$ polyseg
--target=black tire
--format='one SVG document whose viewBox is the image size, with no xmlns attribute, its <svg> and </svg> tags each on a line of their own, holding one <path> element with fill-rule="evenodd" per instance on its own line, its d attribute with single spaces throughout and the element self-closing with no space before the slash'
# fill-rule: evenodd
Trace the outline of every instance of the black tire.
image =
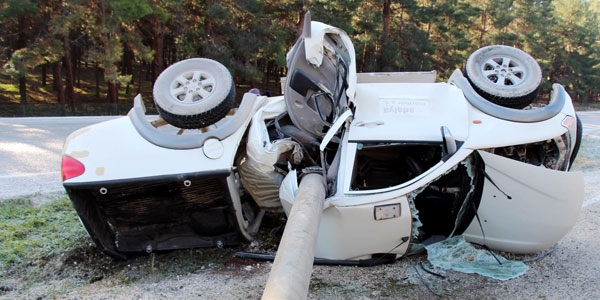
<svg viewBox="0 0 600 300">
<path fill-rule="evenodd" d="M 529 105 L 537 96 L 542 80 L 542 73 L 539 65 L 534 58 L 525 52 L 516 48 L 500 45 L 494 45 L 481 48 L 471 54 L 467 60 L 465 70 L 465 76 L 469 81 L 475 90 L 484 98 L 498 105 L 511 108 L 523 108 Z"/>
<path fill-rule="evenodd" d="M 226 67 L 214 60 L 202 58 L 193 58 L 178 62 L 170 66 L 159 75 L 154 85 L 153 91 L 154 101 L 158 112 L 166 122 L 176 127 L 187 129 L 193 129 L 205 127 L 215 123 L 224 117 L 234 104 L 235 92 L 233 79 Z"/>
</svg>

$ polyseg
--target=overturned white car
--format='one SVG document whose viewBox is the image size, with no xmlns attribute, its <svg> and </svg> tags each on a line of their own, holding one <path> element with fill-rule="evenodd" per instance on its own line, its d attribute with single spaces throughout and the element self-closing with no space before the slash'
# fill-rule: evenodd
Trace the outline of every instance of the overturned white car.
<svg viewBox="0 0 600 300">
<path fill-rule="evenodd" d="M 265 214 L 289 214 L 304 174 L 321 173 L 326 189 L 314 257 L 325 260 L 361 261 L 384 255 L 396 259 L 417 247 L 454 235 L 463 235 L 468 241 L 503 251 L 530 253 L 551 247 L 568 232 L 575 223 L 583 200 L 583 174 L 570 171 L 581 137 L 581 126 L 569 97 L 561 85 L 555 83 L 549 104 L 539 107 L 532 107 L 543 76 L 535 60 L 520 50 L 505 46 L 488 46 L 471 54 L 464 72 L 457 70 L 447 82 L 435 82 L 435 72 L 356 74 L 353 44 L 342 30 L 317 22 L 307 22 L 302 36 L 288 54 L 288 70 L 283 96 L 269 97 L 246 93 L 239 107 L 230 111 L 235 98 L 232 77 L 224 66 L 210 59 L 189 59 L 172 65 L 161 74 L 154 86 L 154 100 L 161 117 L 147 116 L 140 95 L 127 116 L 81 129 L 69 136 L 64 147 L 62 169 L 64 185 L 82 222 L 97 246 L 112 256 L 124 257 L 129 253 L 200 247 L 232 246 L 255 238 Z"/>
</svg>

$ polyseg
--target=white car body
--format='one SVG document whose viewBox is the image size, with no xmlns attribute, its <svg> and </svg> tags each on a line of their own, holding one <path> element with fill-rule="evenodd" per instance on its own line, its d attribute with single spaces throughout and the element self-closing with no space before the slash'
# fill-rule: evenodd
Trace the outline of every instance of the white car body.
<svg viewBox="0 0 600 300">
<path fill-rule="evenodd" d="M 330 189 L 324 204 L 315 253 L 316 258 L 335 260 L 363 260 L 385 255 L 402 256 L 413 250 L 413 246 L 435 239 L 438 233 L 423 234 L 423 223 L 430 223 L 445 236 L 462 233 L 467 240 L 494 249 L 519 253 L 532 253 L 551 247 L 569 231 L 576 221 L 583 199 L 583 178 L 581 172 L 568 172 L 576 151 L 577 131 L 576 115 L 570 98 L 559 85 L 555 85 L 551 102 L 546 107 L 520 110 L 501 107 L 481 99 L 458 70 L 448 82 L 434 82 L 436 73 L 379 73 L 357 74 L 352 59 L 348 66 L 347 87 L 344 91 L 351 109 L 342 109 L 328 130 L 319 138 L 321 155 L 336 138 L 338 157 L 322 169 Z M 212 226 L 194 217 L 188 217 L 202 228 L 197 238 L 187 231 L 179 236 L 175 233 L 151 233 L 188 225 L 161 226 L 143 222 L 144 213 L 151 217 L 162 208 L 183 213 L 201 204 L 176 207 L 152 206 L 153 195 L 145 195 L 130 214 L 141 214 L 137 223 L 126 221 L 128 198 L 164 182 L 172 182 L 170 189 L 177 190 L 161 199 L 166 203 L 179 192 L 183 200 L 193 198 L 192 193 L 208 193 L 210 185 L 199 191 L 182 192 L 202 184 L 204 178 L 217 178 L 225 191 L 224 202 L 211 208 L 235 217 L 240 241 L 253 239 L 265 211 L 289 213 L 294 201 L 301 171 L 292 167 L 282 173 L 273 167 L 284 153 L 298 150 L 298 143 L 289 138 L 272 139 L 266 122 L 291 109 L 284 96 L 268 97 L 246 93 L 236 113 L 203 130 L 186 131 L 183 135 L 174 134 L 178 129 L 166 126 L 156 128 L 150 124 L 157 117 L 145 116 L 141 97 L 137 97 L 130 115 L 75 131 L 66 141 L 63 155 L 77 160 L 84 168 L 80 175 L 65 178 L 64 184 L 84 224 L 99 247 L 116 256 L 129 252 L 212 246 L 234 245 L 238 242 L 223 224 L 218 226 L 219 234 L 211 235 Z M 313 21 L 305 46 L 305 61 L 316 67 L 322 66 L 327 45 L 324 37 L 334 35 L 342 41 L 350 57 L 355 54 L 348 37 L 342 30 Z M 553 145 L 552 152 L 560 166 L 555 169 L 498 155 L 494 149 L 535 143 Z M 433 210 L 444 197 L 456 202 L 451 215 L 456 219 L 452 227 L 435 221 L 422 221 L 419 216 Z M 393 164 L 413 166 L 412 175 L 398 179 L 384 176 L 394 170 L 383 163 L 390 156 Z M 249 194 L 258 204 L 260 213 L 248 217 L 241 199 Z M 359 164 L 380 161 L 373 168 L 374 179 L 359 176 Z M 420 154 L 430 148 L 434 157 L 422 164 Z M 109 197 L 115 188 L 120 207 L 111 206 Z M 406 149 L 409 160 L 394 156 L 394 152 Z M 159 218 L 167 218 L 168 212 L 158 212 Z M 433 212 L 427 220 L 434 220 L 439 212 Z M 123 213 L 119 218 L 111 217 L 114 212 Z M 390 180 L 390 184 L 379 186 L 379 182 Z M 382 158 L 374 149 L 382 148 Z M 137 234 L 148 238 L 131 238 Z M 452 182 L 457 175 L 462 181 Z M 129 244 L 124 237 L 135 240 Z M 171 215 L 169 221 L 179 217 Z"/>
</svg>

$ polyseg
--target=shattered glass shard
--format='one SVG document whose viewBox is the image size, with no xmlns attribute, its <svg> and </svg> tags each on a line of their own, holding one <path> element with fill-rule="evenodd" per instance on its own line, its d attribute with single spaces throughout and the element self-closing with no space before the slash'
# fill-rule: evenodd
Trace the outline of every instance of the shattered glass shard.
<svg viewBox="0 0 600 300">
<path fill-rule="evenodd" d="M 440 242 L 425 246 L 427 253 L 429 262 L 436 267 L 448 270 L 452 270 L 465 273 L 476 273 L 488 277 L 501 280 L 505 280 L 515 278 L 523 274 L 528 270 L 528 266 L 522 262 L 509 260 L 497 254 L 493 255 L 485 249 L 477 249 L 472 245 L 464 240 L 464 236 L 455 236 Z"/>
</svg>

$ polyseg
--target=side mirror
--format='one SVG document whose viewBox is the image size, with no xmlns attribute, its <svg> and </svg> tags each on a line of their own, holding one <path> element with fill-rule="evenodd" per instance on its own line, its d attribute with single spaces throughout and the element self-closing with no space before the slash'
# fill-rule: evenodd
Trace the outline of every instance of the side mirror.
<svg viewBox="0 0 600 300">
<path fill-rule="evenodd" d="M 453 154 L 457 151 L 457 145 L 455 140 L 450 131 L 446 126 L 442 126 L 441 128 L 443 151 L 445 155 L 443 156 L 449 156 Z"/>
</svg>

